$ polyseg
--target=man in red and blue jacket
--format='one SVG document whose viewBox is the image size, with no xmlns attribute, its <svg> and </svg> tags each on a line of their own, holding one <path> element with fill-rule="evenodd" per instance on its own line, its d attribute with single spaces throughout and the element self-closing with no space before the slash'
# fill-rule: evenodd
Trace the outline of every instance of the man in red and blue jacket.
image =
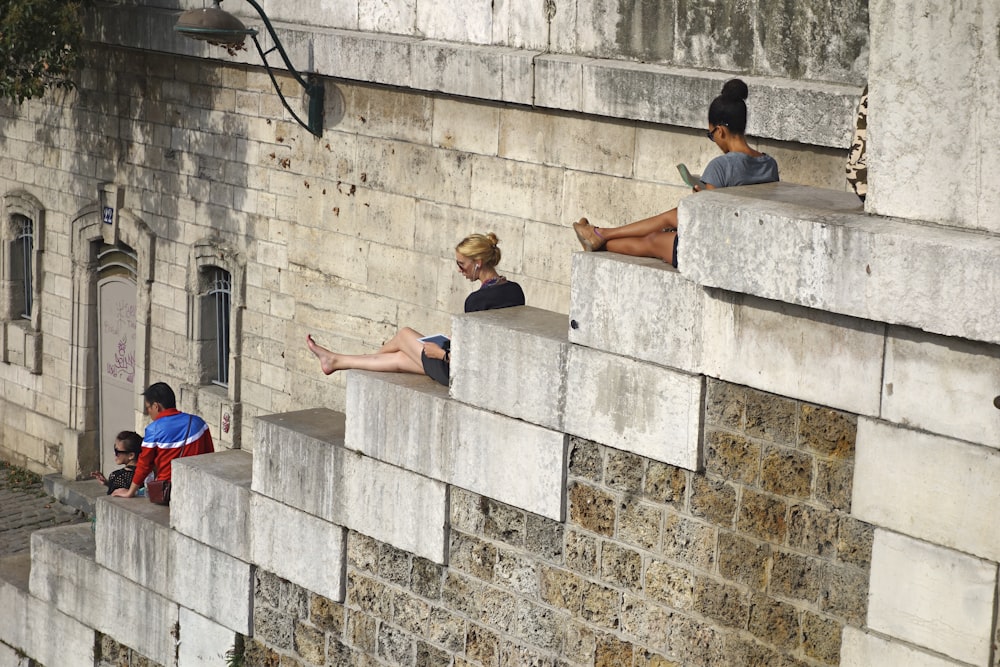
<svg viewBox="0 0 1000 667">
<path fill-rule="evenodd" d="M 120 497 L 134 497 L 150 473 L 155 471 L 155 480 L 171 480 L 171 464 L 174 458 L 214 452 L 214 445 L 209 428 L 202 418 L 176 410 L 176 397 L 171 387 L 160 381 L 151 385 L 143 392 L 145 413 L 152 419 L 143 436 L 142 448 L 133 477 L 133 481 L 128 489 L 117 489 L 112 495 Z"/>
</svg>

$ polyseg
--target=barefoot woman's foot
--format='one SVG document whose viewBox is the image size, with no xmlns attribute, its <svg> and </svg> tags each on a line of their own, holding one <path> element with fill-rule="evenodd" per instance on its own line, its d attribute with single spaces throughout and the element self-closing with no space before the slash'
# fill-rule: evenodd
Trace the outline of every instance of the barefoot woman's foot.
<svg viewBox="0 0 1000 667">
<path fill-rule="evenodd" d="M 310 351 L 319 359 L 323 373 L 327 375 L 331 374 L 336 370 L 335 365 L 336 354 L 318 345 L 313 339 L 311 335 L 307 335 L 307 345 Z"/>
<path fill-rule="evenodd" d="M 584 250 L 590 252 L 599 251 L 604 247 L 605 241 L 588 221 L 586 218 L 581 218 L 579 222 L 573 224 L 574 230 Z"/>
</svg>

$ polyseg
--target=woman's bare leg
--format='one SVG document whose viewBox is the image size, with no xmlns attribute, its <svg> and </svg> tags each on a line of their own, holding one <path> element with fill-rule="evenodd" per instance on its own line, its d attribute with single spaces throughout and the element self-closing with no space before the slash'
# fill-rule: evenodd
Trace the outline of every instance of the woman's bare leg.
<svg viewBox="0 0 1000 667">
<path fill-rule="evenodd" d="M 657 231 L 641 237 L 617 238 L 608 241 L 605 246 L 608 251 L 638 257 L 652 257 L 659 258 L 668 263 L 672 263 L 673 257 L 673 246 L 676 232 L 663 232 Z"/>
<path fill-rule="evenodd" d="M 414 342 L 423 335 L 409 327 L 404 327 L 397 332 L 394 336 L 383 344 L 378 351 L 378 353 L 404 351 L 408 348 L 412 348 Z"/>
<path fill-rule="evenodd" d="M 644 237 L 655 232 L 660 232 L 665 229 L 677 229 L 677 209 L 675 208 L 654 216 L 618 227 L 601 227 L 595 228 L 598 234 L 607 241 L 637 237 Z M 607 248 L 615 253 L 619 251 Z"/>
<path fill-rule="evenodd" d="M 338 370 L 356 369 L 389 372 L 404 372 L 418 374 L 424 374 L 421 358 L 422 345 L 419 341 L 419 334 L 411 329 L 403 329 L 391 340 L 395 340 L 406 331 L 412 332 L 413 336 L 405 335 L 399 341 L 401 349 L 399 350 L 360 355 L 346 355 L 333 352 L 317 344 L 310 335 L 307 335 L 307 346 L 320 361 L 322 371 L 328 375 Z"/>
</svg>

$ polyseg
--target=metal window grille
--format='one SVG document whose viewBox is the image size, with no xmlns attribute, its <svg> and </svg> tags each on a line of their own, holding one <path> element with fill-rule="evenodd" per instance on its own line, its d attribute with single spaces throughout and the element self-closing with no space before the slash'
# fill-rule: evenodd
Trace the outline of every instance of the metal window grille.
<svg viewBox="0 0 1000 667">
<path fill-rule="evenodd" d="M 229 272 L 218 268 L 211 269 L 209 289 L 205 297 L 209 300 L 210 312 L 214 312 L 215 326 L 214 334 L 216 371 L 213 383 L 223 386 L 228 386 L 229 336 L 230 328 L 231 294 L 231 278 Z"/>
<path fill-rule="evenodd" d="M 30 319 L 33 305 L 33 220 L 23 216 L 17 216 L 15 220 L 18 226 L 13 245 L 14 275 L 14 280 L 20 284 L 22 291 L 20 302 L 22 312 L 18 314 L 21 318 Z"/>
</svg>

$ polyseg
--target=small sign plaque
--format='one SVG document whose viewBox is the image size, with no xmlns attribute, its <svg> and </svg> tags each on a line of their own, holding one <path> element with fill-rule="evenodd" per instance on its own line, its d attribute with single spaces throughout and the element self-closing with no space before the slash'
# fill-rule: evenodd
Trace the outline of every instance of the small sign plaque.
<svg viewBox="0 0 1000 667">
<path fill-rule="evenodd" d="M 104 206 L 102 213 L 102 222 L 105 224 L 113 224 L 115 211 L 113 207 L 108 206 Z"/>
</svg>

